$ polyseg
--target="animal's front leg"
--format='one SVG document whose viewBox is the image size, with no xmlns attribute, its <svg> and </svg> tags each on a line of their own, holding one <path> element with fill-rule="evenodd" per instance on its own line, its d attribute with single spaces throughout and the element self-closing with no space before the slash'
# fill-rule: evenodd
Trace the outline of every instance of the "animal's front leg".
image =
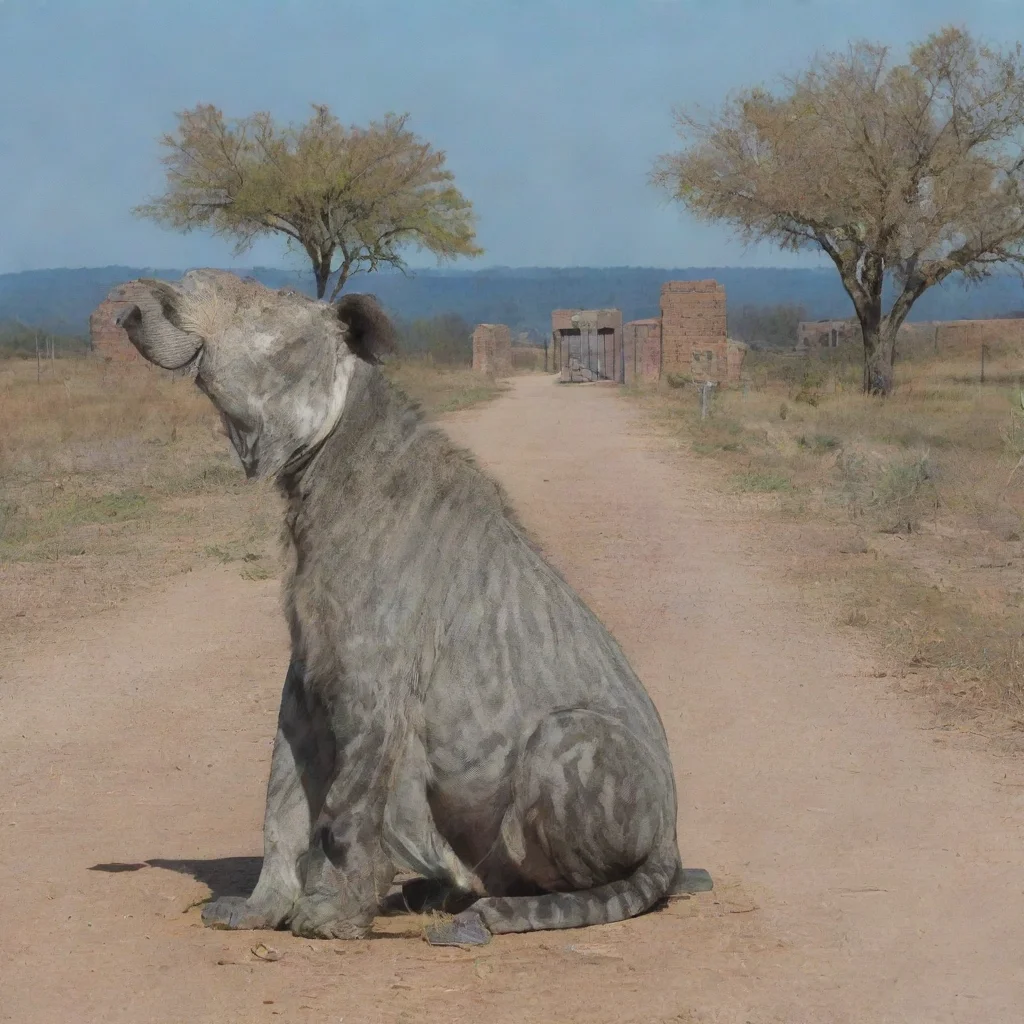
<svg viewBox="0 0 1024 1024">
<path fill-rule="evenodd" d="M 393 864 L 381 845 L 381 830 L 387 794 L 386 742 L 375 728 L 349 732 L 352 737 L 338 753 L 339 770 L 314 827 L 307 864 L 304 890 L 287 921 L 294 934 L 312 938 L 358 938 L 366 935 L 379 908 L 380 901 L 394 877 Z"/>
<path fill-rule="evenodd" d="M 333 758 L 329 733 L 316 719 L 303 688 L 301 667 L 294 663 L 289 668 L 283 691 L 267 793 L 264 826 L 264 859 L 258 883 L 249 898 L 233 896 L 219 898 L 203 908 L 202 919 L 206 926 L 223 929 L 274 929 L 284 922 L 303 889 L 303 869 L 310 842 L 313 818 L 323 802 Z"/>
</svg>

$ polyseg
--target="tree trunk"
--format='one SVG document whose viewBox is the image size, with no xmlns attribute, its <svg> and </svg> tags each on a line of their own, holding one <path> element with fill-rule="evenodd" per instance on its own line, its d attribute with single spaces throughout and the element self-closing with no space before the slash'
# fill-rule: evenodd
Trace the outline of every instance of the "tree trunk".
<svg viewBox="0 0 1024 1024">
<path fill-rule="evenodd" d="M 881 261 L 874 257 L 863 260 L 863 267 L 855 289 L 847 283 L 847 289 L 854 301 L 862 332 L 864 351 L 864 362 L 862 388 L 865 394 L 886 395 L 892 390 L 892 370 L 889 358 L 888 333 L 882 313 L 882 300 L 883 274 Z"/>
<path fill-rule="evenodd" d="M 351 273 L 351 262 L 345 261 L 339 270 L 338 274 L 338 278 L 331 293 L 330 300 L 333 303 L 343 289 Z"/>
<path fill-rule="evenodd" d="M 322 300 L 326 293 L 327 287 L 331 273 L 331 262 L 329 258 L 326 262 L 322 261 L 314 261 L 314 270 L 316 285 L 316 295 L 318 300 Z"/>
<path fill-rule="evenodd" d="M 879 377 L 880 363 L 885 363 L 881 356 L 881 342 L 880 331 L 877 326 L 873 327 L 862 324 L 863 348 L 863 360 L 862 391 L 866 394 L 877 393 L 875 385 L 880 382 Z"/>
<path fill-rule="evenodd" d="M 863 389 L 864 394 L 889 395 L 893 386 L 898 332 L 914 303 L 927 288 L 939 283 L 954 269 L 952 265 L 940 272 L 922 273 L 915 255 L 903 265 L 905 279 L 902 292 L 897 296 L 887 316 L 882 316 L 882 297 L 885 269 L 882 256 L 864 249 L 854 262 L 852 256 L 838 250 L 825 239 L 819 238 L 823 247 L 837 265 L 845 289 L 853 302 L 862 331 L 864 352 Z"/>
<path fill-rule="evenodd" d="M 891 392 L 893 384 L 893 366 L 895 355 L 895 341 L 887 325 L 877 325 L 867 329 L 862 325 L 864 345 L 863 388 L 864 394 L 886 396 Z"/>
</svg>

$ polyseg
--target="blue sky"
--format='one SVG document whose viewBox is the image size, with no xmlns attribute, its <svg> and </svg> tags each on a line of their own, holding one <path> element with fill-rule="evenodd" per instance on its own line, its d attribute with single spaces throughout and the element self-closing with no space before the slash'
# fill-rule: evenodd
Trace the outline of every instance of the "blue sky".
<svg viewBox="0 0 1024 1024">
<path fill-rule="evenodd" d="M 305 119 L 312 101 L 326 102 L 345 123 L 361 123 L 390 111 L 410 113 L 412 129 L 446 152 L 460 187 L 475 205 L 483 257 L 466 266 L 604 266 L 815 265 L 815 257 L 789 257 L 770 248 L 746 250 L 722 228 L 693 224 L 646 183 L 652 161 L 675 143 L 670 112 L 676 103 L 709 107 L 735 88 L 773 81 L 799 68 L 817 51 L 844 47 L 850 38 L 870 38 L 902 47 L 948 22 L 960 23 L 997 45 L 1024 39 L 1024 0 L 337 0 L 0 0 L 0 272 L 49 267 L 119 264 L 156 266 L 233 265 L 303 266 L 276 241 L 263 241 L 241 260 L 232 260 L 229 243 L 200 234 L 181 236 L 133 218 L 129 209 L 162 187 L 157 136 L 174 126 L 173 112 L 207 101 L 235 116 L 266 108 L 283 121 Z M 410 256 L 412 265 L 432 265 L 429 258 Z"/>
</svg>

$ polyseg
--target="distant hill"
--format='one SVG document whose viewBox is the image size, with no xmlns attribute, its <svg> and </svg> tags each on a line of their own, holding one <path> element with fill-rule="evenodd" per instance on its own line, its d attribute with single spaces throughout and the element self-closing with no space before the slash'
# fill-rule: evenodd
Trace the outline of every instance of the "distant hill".
<svg viewBox="0 0 1024 1024">
<path fill-rule="evenodd" d="M 452 312 L 471 322 L 501 322 L 516 330 L 548 331 L 551 309 L 563 307 L 611 307 L 621 309 L 627 320 L 657 315 L 661 283 L 670 280 L 716 279 L 725 286 L 730 311 L 746 305 L 803 304 L 812 318 L 846 317 L 854 312 L 834 270 L 826 269 L 740 268 L 495 268 L 479 271 L 421 270 L 406 276 L 392 271 L 354 278 L 349 289 L 373 291 L 396 317 L 408 319 Z M 175 280 L 181 273 L 179 269 L 114 266 L 99 268 L 42 270 L 0 275 L 0 322 L 16 320 L 58 333 L 81 334 L 88 331 L 88 316 L 115 284 L 143 275 Z M 929 291 L 913 308 L 911 320 L 945 320 L 1007 316 L 1024 308 L 1024 290 L 1018 277 L 1005 272 L 969 289 L 955 281 Z M 291 286 L 313 293 L 311 276 L 280 269 L 256 268 L 244 271 L 271 287 Z"/>
</svg>

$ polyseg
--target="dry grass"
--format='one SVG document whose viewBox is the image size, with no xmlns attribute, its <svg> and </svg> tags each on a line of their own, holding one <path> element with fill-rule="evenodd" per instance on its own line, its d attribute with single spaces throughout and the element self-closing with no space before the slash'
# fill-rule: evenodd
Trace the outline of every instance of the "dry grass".
<svg viewBox="0 0 1024 1024">
<path fill-rule="evenodd" d="M 461 366 L 454 367 L 436 366 L 425 360 L 395 360 L 387 365 L 386 372 L 389 378 L 411 398 L 420 404 L 428 415 L 437 415 L 460 410 L 494 398 L 506 390 L 506 385 Z"/>
<path fill-rule="evenodd" d="M 172 380 L 170 374 L 142 366 L 118 366 L 88 359 L 58 359 L 37 384 L 34 363 L 15 359 L 0 364 L 0 633 L 53 625 L 124 601 L 132 591 L 205 563 L 210 545 L 235 553 L 247 572 L 269 575 L 276 571 L 274 495 L 268 486 L 248 484 L 235 463 L 209 401 L 186 382 Z"/>
<path fill-rule="evenodd" d="M 752 353 L 747 385 L 715 395 L 710 417 L 701 423 L 696 388 L 640 394 L 640 400 L 666 428 L 720 468 L 722 487 L 753 493 L 801 578 L 810 583 L 835 624 L 872 635 L 895 673 L 927 676 L 932 690 L 961 711 L 1003 710 L 1012 721 L 1024 718 L 1024 590 L 1020 569 L 1024 553 L 1024 411 L 1021 394 L 1024 361 L 1016 351 L 997 351 L 989 359 L 983 386 L 975 359 L 919 360 L 899 366 L 897 389 L 889 399 L 866 398 L 858 392 L 859 368 L 855 360 L 830 362 Z"/>
<path fill-rule="evenodd" d="M 66 619 L 116 605 L 137 589 L 205 564 L 227 564 L 251 581 L 277 574 L 278 498 L 270 484 L 246 482 L 208 400 L 187 382 L 147 366 L 106 364 L 90 358 L 56 359 L 37 384 L 35 362 L 17 359 L 0 361 L 0 636 L 37 627 L 49 629 Z M 503 387 L 464 370 L 443 370 L 409 362 L 388 371 L 430 414 L 465 407 L 499 394 Z"/>
</svg>

